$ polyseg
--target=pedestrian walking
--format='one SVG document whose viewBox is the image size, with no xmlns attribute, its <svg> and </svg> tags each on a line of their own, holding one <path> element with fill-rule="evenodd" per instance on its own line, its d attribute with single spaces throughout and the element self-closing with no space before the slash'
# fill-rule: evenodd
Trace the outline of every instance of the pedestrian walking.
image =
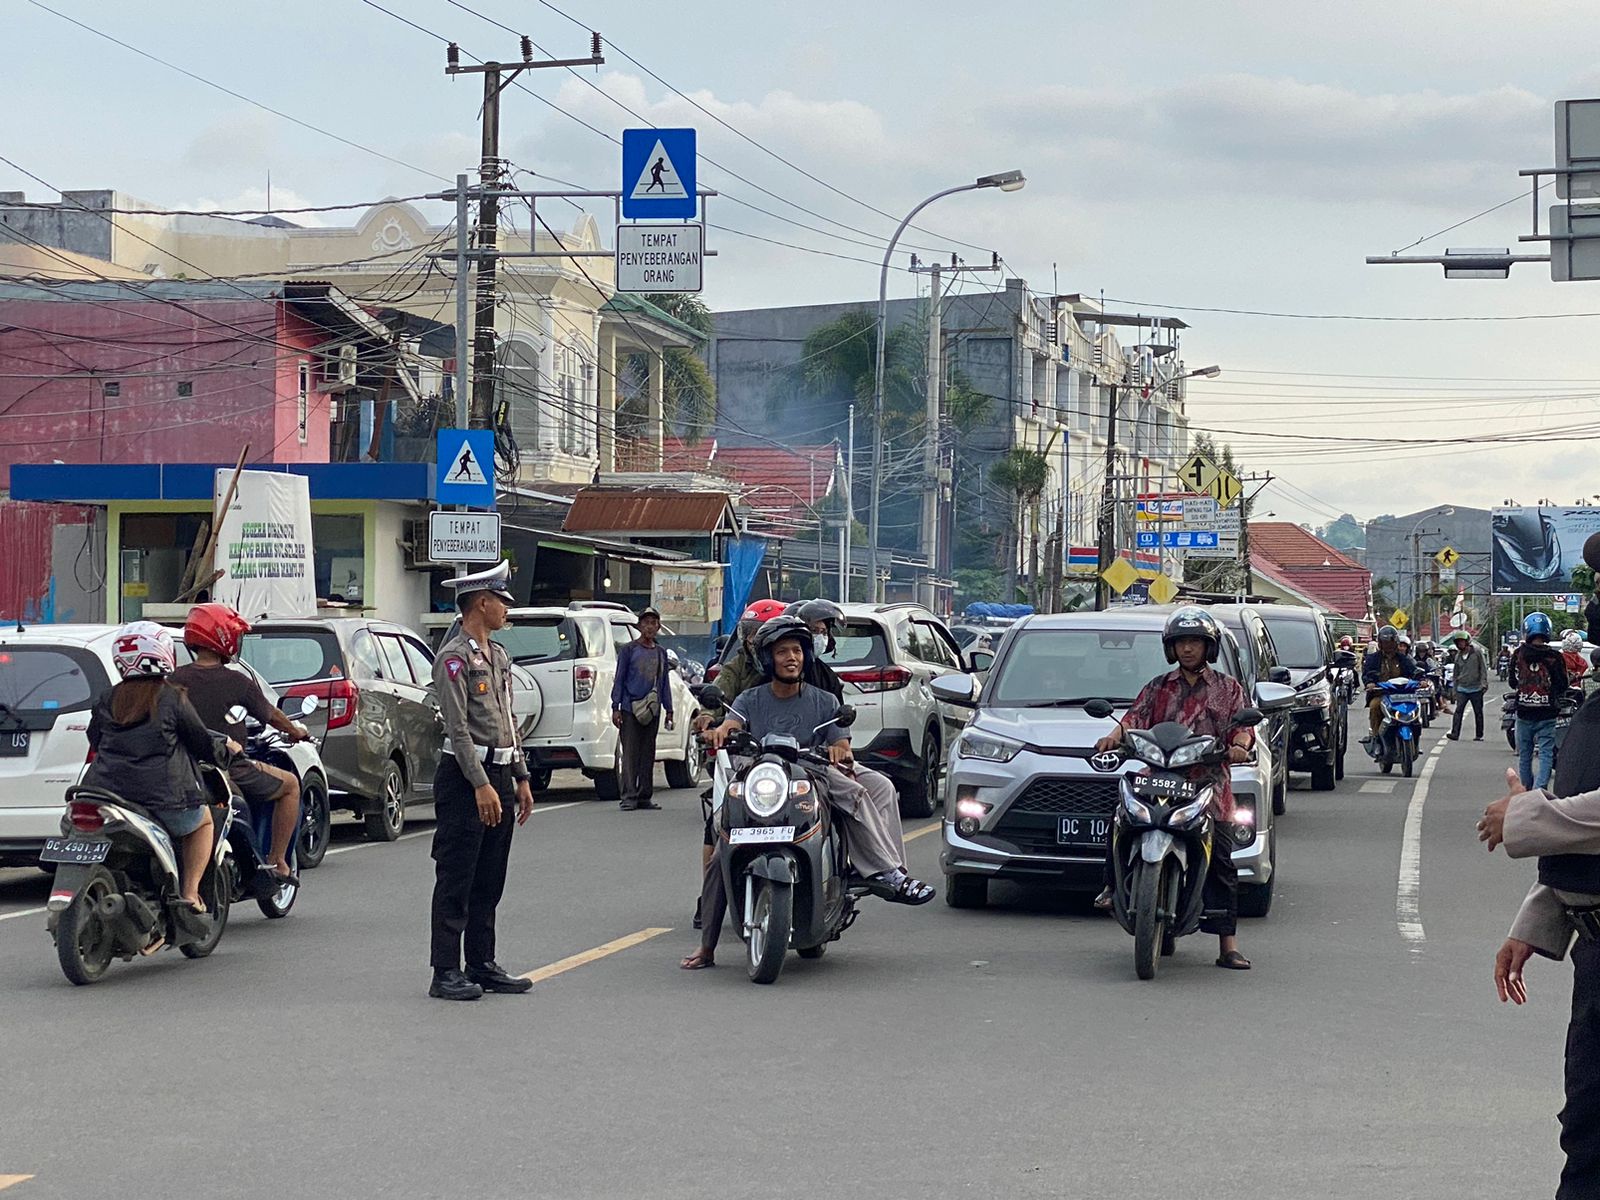
<svg viewBox="0 0 1600 1200">
<path fill-rule="evenodd" d="M 1516 736 L 1521 784 L 1526 789 L 1543 788 L 1550 780 L 1555 754 L 1555 733 L 1559 702 L 1569 688 L 1566 670 L 1562 655 L 1548 643 L 1553 627 L 1548 614 L 1536 611 L 1528 615 L 1523 622 L 1524 640 L 1512 657 L 1509 672 L 1509 683 L 1516 696 Z M 1532 760 L 1536 752 L 1538 757 L 1537 768 Z"/>
<path fill-rule="evenodd" d="M 533 810 L 533 798 L 513 708 L 510 657 L 491 635 L 505 625 L 511 602 L 509 564 L 503 561 L 491 569 L 443 582 L 454 590 L 461 617 L 460 631 L 441 646 L 433 665 L 433 684 L 445 730 L 446 746 L 433 782 L 436 822 L 432 848 L 436 869 L 431 925 L 432 998 L 477 1001 L 485 992 L 522 993 L 533 987 L 531 981 L 511 975 L 496 963 L 496 908 L 503 893 L 514 826 L 525 823 Z M 466 971 L 461 971 L 464 942 Z"/>
<path fill-rule="evenodd" d="M 663 718 L 669 731 L 675 724 L 666 650 L 657 643 L 661 620 L 659 611 L 649 606 L 638 617 L 638 640 L 619 649 L 612 695 L 612 721 L 619 731 L 618 767 L 621 811 L 660 809 L 652 799 L 657 730 Z"/>
<path fill-rule="evenodd" d="M 1469 704 L 1473 710 L 1475 725 L 1475 740 L 1482 741 L 1484 736 L 1484 721 L 1483 704 L 1488 678 L 1488 661 L 1485 649 L 1473 640 L 1465 628 L 1452 633 L 1453 644 L 1454 686 L 1457 697 L 1451 731 L 1447 736 L 1451 740 L 1459 740 L 1465 714 Z"/>
</svg>

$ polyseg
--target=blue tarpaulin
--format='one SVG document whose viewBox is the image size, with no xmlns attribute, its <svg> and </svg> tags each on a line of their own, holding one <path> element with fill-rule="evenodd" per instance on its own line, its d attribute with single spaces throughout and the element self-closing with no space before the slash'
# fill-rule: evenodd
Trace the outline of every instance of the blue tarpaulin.
<svg viewBox="0 0 1600 1200">
<path fill-rule="evenodd" d="M 1015 619 L 1034 614 L 1033 605 L 1012 603 L 976 602 L 967 606 L 964 614 L 970 618 L 988 618 Z"/>
<path fill-rule="evenodd" d="M 732 631 L 746 606 L 748 598 L 766 550 L 766 539 L 753 536 L 744 536 L 728 541 L 727 546 L 727 562 L 724 574 L 722 618 L 719 631 L 726 634 Z"/>
</svg>

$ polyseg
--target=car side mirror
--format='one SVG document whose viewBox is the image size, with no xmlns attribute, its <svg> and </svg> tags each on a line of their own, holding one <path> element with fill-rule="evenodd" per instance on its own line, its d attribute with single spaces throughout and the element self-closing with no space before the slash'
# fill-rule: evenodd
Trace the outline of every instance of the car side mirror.
<svg viewBox="0 0 1600 1200">
<path fill-rule="evenodd" d="M 235 705 L 226 710 L 224 717 L 225 721 L 230 724 L 242 724 L 248 719 L 248 713 L 244 705 Z"/>
<path fill-rule="evenodd" d="M 716 708 L 724 707 L 726 703 L 724 695 L 720 689 L 714 683 L 706 683 L 691 688 L 692 693 L 705 707 Z"/>
<path fill-rule="evenodd" d="M 1277 684 L 1288 684 L 1292 682 L 1292 676 L 1288 667 L 1279 665 L 1268 668 L 1268 681 Z"/>
<path fill-rule="evenodd" d="M 1353 652 L 1346 650 L 1340 650 L 1335 653 L 1333 660 L 1335 666 L 1347 669 L 1353 669 L 1357 664 L 1357 657 Z"/>
<path fill-rule="evenodd" d="M 308 716 L 315 712 L 320 706 L 319 698 L 313 695 L 309 695 L 302 698 L 299 711 L 302 716 Z"/>
<path fill-rule="evenodd" d="M 1294 688 L 1286 684 L 1268 681 L 1257 684 L 1254 690 L 1256 705 L 1259 709 L 1270 712 L 1292 706 L 1297 694 Z"/>
<path fill-rule="evenodd" d="M 848 728 L 855 723 L 857 714 L 853 706 L 847 705 L 842 705 L 833 723 L 843 728 Z"/>
<path fill-rule="evenodd" d="M 1265 718 L 1265 714 L 1258 708 L 1248 707 L 1237 712 L 1230 723 L 1236 727 L 1253 727 L 1260 724 Z"/>
<path fill-rule="evenodd" d="M 1098 719 L 1103 719 L 1111 717 L 1115 711 L 1113 706 L 1107 700 L 1097 698 L 1087 702 L 1084 707 L 1085 714 L 1090 717 Z"/>
<path fill-rule="evenodd" d="M 988 671 L 992 666 L 995 659 L 993 651 L 979 650 L 973 650 L 967 656 L 967 670 L 974 674 Z"/>
<path fill-rule="evenodd" d="M 976 679 L 971 673 L 952 673 L 934 678 L 929 685 L 935 700 L 963 707 L 975 707 Z"/>
</svg>

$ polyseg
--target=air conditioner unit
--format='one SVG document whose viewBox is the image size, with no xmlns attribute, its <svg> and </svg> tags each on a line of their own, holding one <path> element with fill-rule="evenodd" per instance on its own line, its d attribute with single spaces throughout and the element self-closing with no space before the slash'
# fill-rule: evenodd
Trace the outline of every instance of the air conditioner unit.
<svg viewBox="0 0 1600 1200">
<path fill-rule="evenodd" d="M 340 347 L 338 365 L 338 381 L 341 385 L 354 386 L 357 381 L 357 348 L 352 344 L 345 344 Z"/>
<path fill-rule="evenodd" d="M 442 565 L 430 559 L 428 554 L 430 537 L 428 518 L 406 519 L 403 526 L 403 535 L 396 540 L 404 555 L 404 567 L 409 570 L 429 570 Z"/>
</svg>

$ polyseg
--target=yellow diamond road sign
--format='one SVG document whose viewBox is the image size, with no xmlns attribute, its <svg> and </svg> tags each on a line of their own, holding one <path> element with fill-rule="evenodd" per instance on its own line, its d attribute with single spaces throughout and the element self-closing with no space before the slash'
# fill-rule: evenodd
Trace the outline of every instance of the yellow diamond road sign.
<svg viewBox="0 0 1600 1200">
<path fill-rule="evenodd" d="M 1241 482 L 1233 475 L 1225 469 L 1220 471 L 1216 479 L 1208 490 L 1210 495 L 1224 508 L 1231 506 L 1241 496 L 1243 489 Z"/>
<path fill-rule="evenodd" d="M 1178 478 L 1194 492 L 1209 494 L 1213 484 L 1221 472 L 1219 467 L 1209 458 L 1200 454 L 1193 454 L 1177 471 Z"/>
<path fill-rule="evenodd" d="M 1397 629 L 1402 629 L 1408 624 L 1408 616 L 1404 610 L 1397 609 L 1390 614 L 1389 623 Z"/>
<path fill-rule="evenodd" d="M 1178 595 L 1178 589 L 1171 579 L 1162 573 L 1150 582 L 1149 595 L 1152 601 L 1157 604 L 1168 604 Z"/>
<path fill-rule="evenodd" d="M 1451 547 L 1447 546 L 1435 555 L 1436 562 L 1441 566 L 1447 568 L 1454 567 L 1459 560 L 1461 554 Z"/>
<path fill-rule="evenodd" d="M 1138 580 L 1137 570 L 1124 559 L 1118 558 L 1102 573 L 1102 577 L 1119 596 Z"/>
</svg>

